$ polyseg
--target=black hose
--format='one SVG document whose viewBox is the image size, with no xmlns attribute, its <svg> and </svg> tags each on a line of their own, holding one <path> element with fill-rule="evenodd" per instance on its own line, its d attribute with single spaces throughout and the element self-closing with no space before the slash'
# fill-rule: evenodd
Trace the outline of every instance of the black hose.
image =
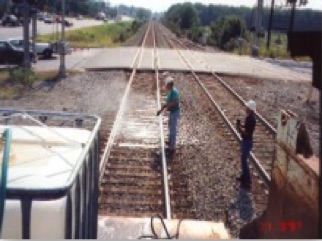
<svg viewBox="0 0 322 241">
<path fill-rule="evenodd" d="M 160 220 L 163 228 L 164 229 L 167 236 L 165 239 L 179 239 L 179 231 L 181 224 L 182 220 L 179 220 L 179 223 L 177 227 L 177 231 L 175 235 L 171 236 L 167 228 L 163 218 L 159 214 L 155 214 L 151 216 L 151 224 L 150 222 L 151 227 L 152 235 L 143 235 L 138 238 L 139 239 L 161 239 L 161 237 L 159 237 L 155 230 L 154 223 L 154 219 L 157 218 Z"/>
<path fill-rule="evenodd" d="M 159 218 L 166 233 L 167 237 L 167 239 L 172 239 L 172 238 L 169 233 L 163 219 L 159 214 L 156 214 L 152 216 L 151 219 L 151 230 L 154 236 L 159 238 L 155 231 L 154 225 L 153 225 L 154 223 L 153 222 L 155 218 Z"/>
</svg>

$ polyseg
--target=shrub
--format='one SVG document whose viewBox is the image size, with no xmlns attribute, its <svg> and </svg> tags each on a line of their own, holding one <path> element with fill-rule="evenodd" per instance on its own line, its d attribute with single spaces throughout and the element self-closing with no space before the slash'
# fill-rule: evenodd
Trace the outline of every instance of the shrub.
<svg viewBox="0 0 322 241">
<path fill-rule="evenodd" d="M 35 72 L 31 69 L 19 67 L 20 68 L 17 68 L 10 70 L 10 79 L 15 82 L 18 83 L 19 83 L 27 87 L 31 88 L 34 83 L 37 79 Z"/>
<path fill-rule="evenodd" d="M 224 49 L 228 46 L 226 46 L 230 41 L 230 40 L 234 38 L 241 37 L 247 40 L 249 35 L 245 21 L 241 18 L 233 15 L 234 16 L 228 16 L 222 17 L 215 21 L 211 26 L 211 33 L 210 38 L 213 40 L 210 42 L 216 43 L 217 46 L 223 49 Z"/>
<path fill-rule="evenodd" d="M 225 49 L 226 51 L 230 51 L 230 52 L 235 50 L 236 49 L 240 48 L 239 47 L 236 40 L 232 38 L 225 44 Z"/>
</svg>

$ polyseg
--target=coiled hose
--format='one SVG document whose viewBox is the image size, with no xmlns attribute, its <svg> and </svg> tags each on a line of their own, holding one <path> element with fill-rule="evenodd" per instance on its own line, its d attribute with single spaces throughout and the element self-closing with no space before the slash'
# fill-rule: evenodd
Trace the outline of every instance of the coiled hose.
<svg viewBox="0 0 322 241">
<path fill-rule="evenodd" d="M 151 222 L 150 224 L 151 230 L 153 234 L 154 235 L 144 235 L 139 237 L 138 239 L 179 239 L 179 231 L 182 219 L 181 221 L 180 219 L 177 227 L 176 234 L 172 236 L 170 234 L 165 223 L 163 218 L 158 214 L 153 214 L 151 218 Z M 154 225 L 154 219 L 157 218 L 161 221 L 161 223 L 163 228 L 165 232 L 167 237 L 166 238 L 162 238 L 157 235 Z"/>
<path fill-rule="evenodd" d="M 1 166 L 0 188 L 0 237 L 2 233 L 3 218 L 4 214 L 5 203 L 6 193 L 7 179 L 8 167 L 10 155 L 10 149 L 11 145 L 12 133 L 10 129 L 6 129 L 3 134 L 0 142 L 4 142 L 3 156 Z"/>
</svg>

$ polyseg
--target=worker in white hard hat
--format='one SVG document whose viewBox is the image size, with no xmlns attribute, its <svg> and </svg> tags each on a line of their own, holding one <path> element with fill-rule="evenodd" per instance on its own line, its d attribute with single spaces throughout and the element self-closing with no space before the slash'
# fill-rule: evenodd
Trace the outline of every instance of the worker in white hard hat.
<svg viewBox="0 0 322 241">
<path fill-rule="evenodd" d="M 176 141 L 177 129 L 178 121 L 180 117 L 180 109 L 179 98 L 179 94 L 178 90 L 174 87 L 174 79 L 171 77 L 167 77 L 166 80 L 167 96 L 166 103 L 167 104 L 163 105 L 162 109 L 157 112 L 157 115 L 160 115 L 166 108 L 169 112 L 169 139 L 168 143 L 169 147 L 167 150 L 167 153 L 168 157 L 172 158 L 176 148 Z"/>
<path fill-rule="evenodd" d="M 241 148 L 241 164 L 242 172 L 241 176 L 236 179 L 241 182 L 241 187 L 248 189 L 252 188 L 251 187 L 251 177 L 249 169 L 248 159 L 253 146 L 253 134 L 255 130 L 256 124 L 256 119 L 255 115 L 256 109 L 256 103 L 252 100 L 251 100 L 246 103 L 246 115 L 247 115 L 243 126 L 238 118 L 237 123 L 237 128 L 240 133 L 242 137 Z"/>
</svg>

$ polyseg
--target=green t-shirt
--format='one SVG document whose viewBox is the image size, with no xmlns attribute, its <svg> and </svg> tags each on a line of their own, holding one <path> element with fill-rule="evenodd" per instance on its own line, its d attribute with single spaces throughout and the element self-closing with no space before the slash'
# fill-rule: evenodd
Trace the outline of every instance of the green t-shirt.
<svg viewBox="0 0 322 241">
<path fill-rule="evenodd" d="M 167 94 L 167 99 L 166 103 L 169 104 L 173 101 L 178 101 L 178 103 L 169 110 L 172 111 L 170 112 L 175 111 L 180 109 L 179 98 L 179 94 L 177 89 L 176 88 L 172 88 L 172 90 L 170 90 Z"/>
</svg>

